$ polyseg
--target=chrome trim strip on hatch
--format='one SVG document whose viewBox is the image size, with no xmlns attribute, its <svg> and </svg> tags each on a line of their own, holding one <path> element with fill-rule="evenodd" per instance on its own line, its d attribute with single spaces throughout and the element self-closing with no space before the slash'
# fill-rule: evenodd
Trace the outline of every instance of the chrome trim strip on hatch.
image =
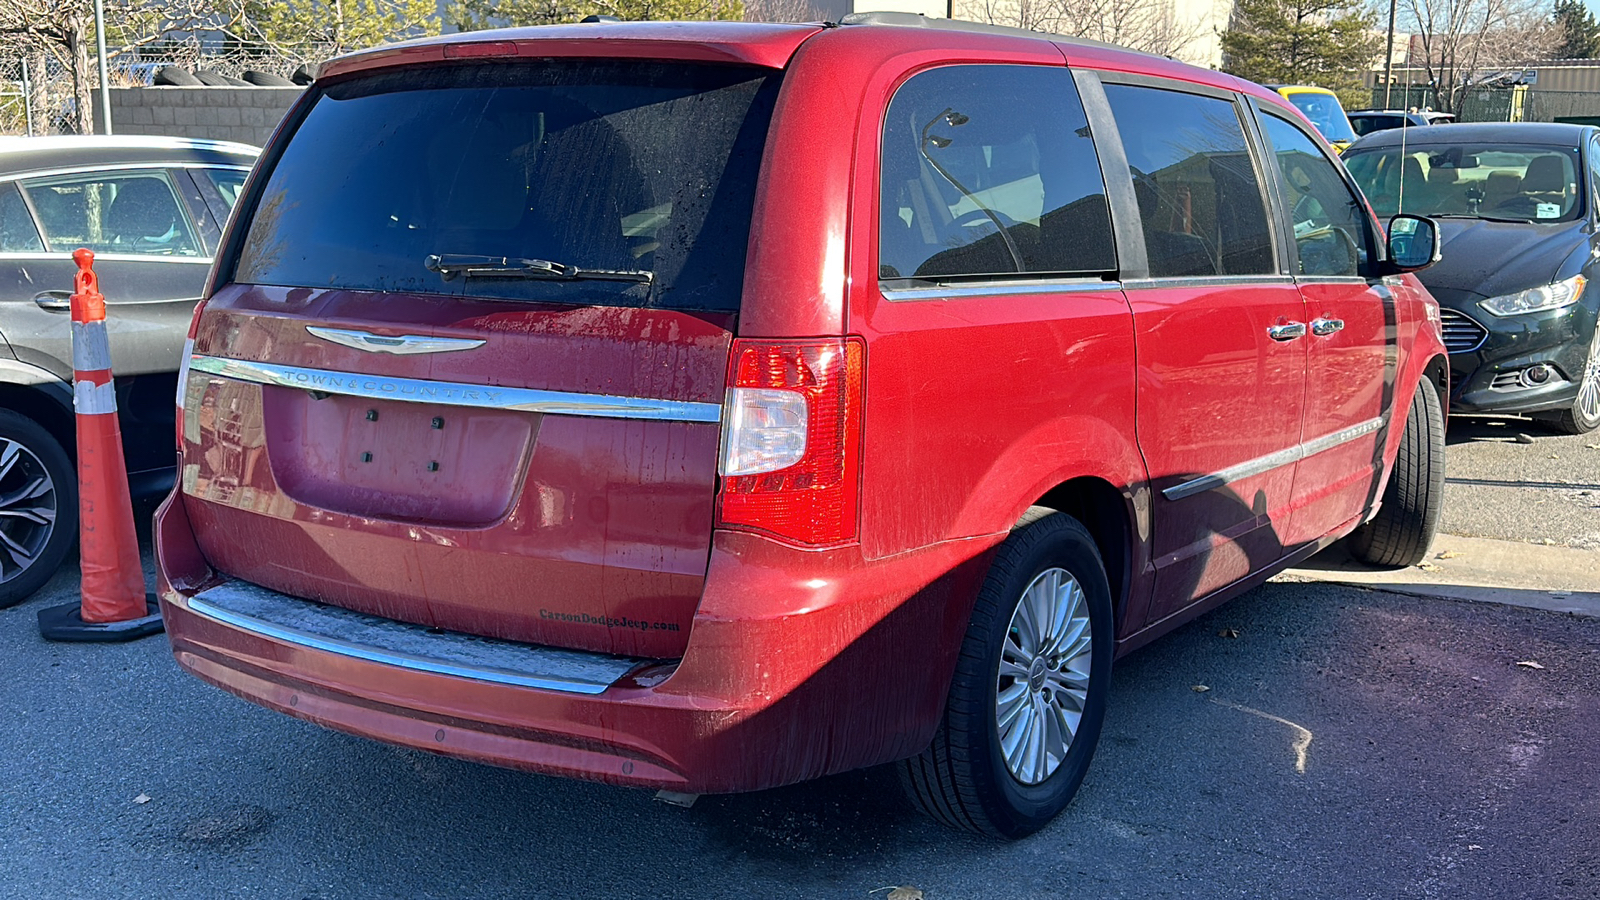
<svg viewBox="0 0 1600 900">
<path fill-rule="evenodd" d="M 499 684 L 589 695 L 601 693 L 646 660 L 481 637 L 387 619 L 291 597 L 254 584 L 232 581 L 202 591 L 185 600 L 190 611 L 221 623 L 275 641 L 396 668 Z"/>
<path fill-rule="evenodd" d="M 420 335 L 387 336 L 354 329 L 339 329 L 307 325 L 306 331 L 316 337 L 347 347 L 365 352 L 378 352 L 399 355 L 426 354 L 474 349 L 485 344 L 487 339 L 444 338 Z"/>
<path fill-rule="evenodd" d="M 191 357 L 191 370 L 243 381 L 346 396 L 561 415 L 706 423 L 720 423 L 722 406 L 717 403 L 659 400 L 635 397 L 503 387 L 488 385 L 389 377 L 224 358 L 196 354 Z"/>
<path fill-rule="evenodd" d="M 1312 456 L 1377 431 L 1383 424 L 1383 417 L 1378 417 L 1298 445 L 1247 461 L 1217 472 L 1187 481 L 1163 490 L 1163 496 L 1170 500 L 1176 501 L 1230 484 Z"/>
</svg>

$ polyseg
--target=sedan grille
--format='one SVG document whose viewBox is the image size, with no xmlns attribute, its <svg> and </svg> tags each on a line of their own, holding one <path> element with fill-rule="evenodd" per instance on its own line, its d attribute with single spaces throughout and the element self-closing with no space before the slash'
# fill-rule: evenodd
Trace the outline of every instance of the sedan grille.
<svg viewBox="0 0 1600 900">
<path fill-rule="evenodd" d="M 1462 353 L 1474 351 L 1482 345 L 1488 335 L 1486 329 L 1471 318 L 1453 310 L 1443 309 L 1441 313 L 1443 329 L 1443 341 L 1449 353 Z"/>
</svg>

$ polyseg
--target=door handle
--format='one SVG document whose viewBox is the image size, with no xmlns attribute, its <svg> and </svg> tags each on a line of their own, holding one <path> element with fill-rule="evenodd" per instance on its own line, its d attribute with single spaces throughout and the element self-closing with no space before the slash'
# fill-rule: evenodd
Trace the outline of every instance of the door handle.
<svg viewBox="0 0 1600 900">
<path fill-rule="evenodd" d="M 1335 319 L 1319 318 L 1312 321 L 1311 326 L 1311 333 L 1317 336 L 1325 336 L 1330 335 L 1343 329 L 1345 322 L 1341 319 Z"/>
<path fill-rule="evenodd" d="M 1286 324 L 1271 326 L 1268 330 L 1269 335 L 1274 341 L 1285 342 L 1299 338 L 1306 334 L 1306 324 L 1298 322 L 1291 322 Z"/>
<path fill-rule="evenodd" d="M 34 295 L 33 299 L 40 308 L 52 312 L 70 312 L 71 304 L 71 293 L 63 290 L 47 290 Z"/>
</svg>

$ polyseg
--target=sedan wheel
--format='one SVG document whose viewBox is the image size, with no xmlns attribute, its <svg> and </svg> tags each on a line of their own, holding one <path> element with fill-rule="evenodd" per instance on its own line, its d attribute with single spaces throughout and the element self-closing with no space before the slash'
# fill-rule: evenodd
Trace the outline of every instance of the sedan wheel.
<svg viewBox="0 0 1600 900">
<path fill-rule="evenodd" d="M 1540 414 L 1535 417 L 1554 429 L 1569 434 L 1586 434 L 1600 427 L 1600 321 L 1598 319 L 1582 374 L 1577 395 L 1570 409 L 1550 414 Z"/>
<path fill-rule="evenodd" d="M 27 598 L 54 574 L 76 537 L 76 483 L 71 462 L 58 442 L 37 423 L 16 413 L 0 409 L 0 608 L 11 606 Z"/>
</svg>

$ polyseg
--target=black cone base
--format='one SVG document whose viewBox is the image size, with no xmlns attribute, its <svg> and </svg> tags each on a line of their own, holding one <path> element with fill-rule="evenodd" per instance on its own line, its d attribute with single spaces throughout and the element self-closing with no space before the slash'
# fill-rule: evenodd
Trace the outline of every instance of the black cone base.
<svg viewBox="0 0 1600 900">
<path fill-rule="evenodd" d="M 125 642 L 159 633 L 165 629 L 154 594 L 147 594 L 148 616 L 119 622 L 97 623 L 85 622 L 81 617 L 81 603 L 71 603 L 39 610 L 37 614 L 40 633 L 46 640 L 68 642 Z"/>
</svg>

